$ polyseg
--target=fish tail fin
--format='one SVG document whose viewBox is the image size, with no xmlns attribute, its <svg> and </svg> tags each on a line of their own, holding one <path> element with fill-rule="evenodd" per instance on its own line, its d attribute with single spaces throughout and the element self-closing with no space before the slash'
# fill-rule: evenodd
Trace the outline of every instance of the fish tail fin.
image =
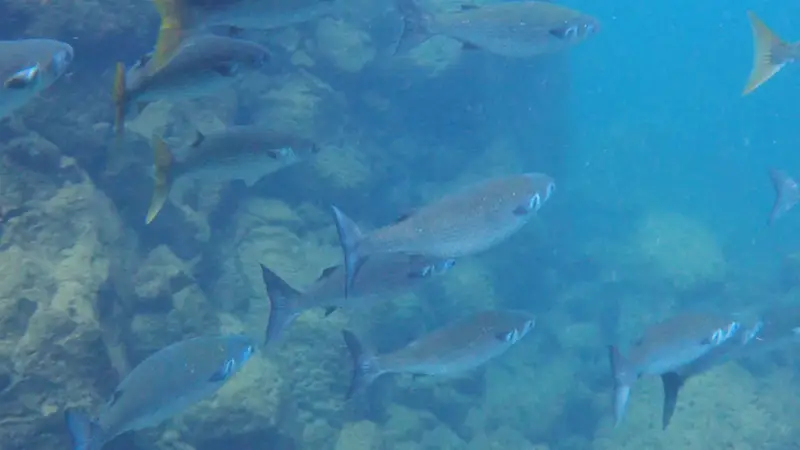
<svg viewBox="0 0 800 450">
<path fill-rule="evenodd" d="M 64 413 L 66 423 L 72 439 L 73 445 L 73 450 L 99 450 L 103 444 L 104 440 L 102 431 L 96 422 L 92 421 L 85 412 L 71 408 L 67 408 Z"/>
<path fill-rule="evenodd" d="M 771 225 L 784 214 L 797 204 L 800 199 L 800 191 L 796 182 L 784 172 L 773 168 L 769 170 L 769 175 L 775 191 L 775 200 L 769 216 L 768 223 Z"/>
<path fill-rule="evenodd" d="M 159 68 L 163 66 L 181 42 L 183 38 L 183 32 L 187 25 L 187 8 L 184 0 L 153 0 L 160 17 L 161 22 L 155 48 L 154 57 L 156 67 Z"/>
<path fill-rule="evenodd" d="M 167 198 L 170 187 L 170 173 L 173 162 L 173 156 L 166 143 L 161 137 L 154 135 L 152 139 L 152 146 L 154 153 L 154 188 L 153 193 L 146 218 L 146 224 L 151 223 L 161 210 Z"/>
<path fill-rule="evenodd" d="M 614 377 L 614 403 L 615 427 L 620 424 L 624 416 L 629 398 L 631 387 L 633 381 L 629 375 L 628 364 L 626 360 L 615 346 L 609 346 L 609 356 L 612 373 Z"/>
<path fill-rule="evenodd" d="M 345 298 L 348 297 L 353 285 L 354 280 L 359 270 L 365 261 L 364 256 L 359 253 L 359 245 L 363 238 L 363 235 L 356 223 L 335 206 L 332 206 L 335 218 L 338 235 L 344 254 L 346 276 L 345 279 Z"/>
<path fill-rule="evenodd" d="M 753 62 L 751 72 L 746 85 L 743 91 L 743 96 L 752 92 L 782 69 L 788 61 L 784 56 L 780 55 L 779 50 L 784 49 L 789 45 L 778 36 L 752 11 L 748 11 L 748 15 L 752 29 L 753 41 Z"/>
<path fill-rule="evenodd" d="M 262 279 L 266 289 L 270 312 L 267 326 L 265 332 L 265 346 L 278 341 L 281 337 L 284 331 L 298 315 L 298 309 L 296 305 L 296 299 L 302 294 L 292 288 L 288 283 L 275 273 L 261 263 Z"/>
<path fill-rule="evenodd" d="M 361 342 L 354 333 L 343 329 L 342 333 L 344 340 L 353 362 L 353 369 L 351 382 L 345 397 L 348 401 L 356 393 L 370 384 L 383 373 L 378 366 L 376 357 L 373 354 L 366 352 Z"/>
<path fill-rule="evenodd" d="M 126 88 L 126 75 L 125 66 L 122 62 L 116 64 L 116 70 L 113 89 L 113 98 L 115 109 L 115 126 L 117 143 L 120 143 L 124 135 L 125 129 Z"/>
<path fill-rule="evenodd" d="M 395 5 L 399 13 L 402 17 L 402 32 L 394 51 L 395 55 L 406 53 L 415 47 L 422 44 L 430 38 L 430 33 L 428 30 L 428 24 L 431 18 L 430 14 L 421 9 L 415 0 L 395 0 Z"/>
<path fill-rule="evenodd" d="M 675 410 L 679 392 L 685 381 L 680 375 L 674 372 L 669 372 L 661 375 L 664 394 L 664 399 L 662 417 L 662 428 L 665 429 L 668 427 Z"/>
</svg>

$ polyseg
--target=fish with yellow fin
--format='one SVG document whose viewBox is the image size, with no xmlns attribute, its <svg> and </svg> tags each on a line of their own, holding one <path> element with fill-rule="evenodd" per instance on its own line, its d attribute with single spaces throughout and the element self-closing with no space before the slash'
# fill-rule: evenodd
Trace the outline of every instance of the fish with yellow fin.
<svg viewBox="0 0 800 450">
<path fill-rule="evenodd" d="M 748 15 L 752 29 L 754 48 L 752 69 L 746 85 L 743 91 L 743 95 L 749 94 L 766 82 L 786 65 L 800 58 L 800 42 L 789 43 L 783 40 L 777 35 L 753 12 L 749 10 Z"/>
<path fill-rule="evenodd" d="M 209 182 L 226 182 L 241 179 L 249 187 L 265 176 L 291 165 L 309 158 L 319 152 L 320 147 L 314 141 L 292 133 L 271 130 L 259 125 L 231 126 L 222 131 L 207 134 L 197 133 L 195 140 L 188 147 L 177 152 L 183 158 L 177 159 L 170 150 L 164 140 L 157 136 L 153 137 L 154 162 L 155 166 L 153 195 L 146 219 L 147 225 L 155 218 L 165 203 L 173 184 L 185 180 L 199 180 Z"/>
<path fill-rule="evenodd" d="M 129 70 L 120 62 L 117 66 L 113 94 L 115 106 L 115 124 L 119 137 L 124 131 L 124 120 L 127 107 L 134 102 L 140 106 L 156 100 L 178 101 L 201 97 L 233 84 L 238 81 L 243 73 L 261 69 L 269 58 L 269 51 L 263 46 L 252 41 L 194 31 L 183 26 L 181 8 L 182 0 L 155 0 L 161 19 L 161 25 L 157 42 L 154 51 L 143 56 Z"/>
</svg>

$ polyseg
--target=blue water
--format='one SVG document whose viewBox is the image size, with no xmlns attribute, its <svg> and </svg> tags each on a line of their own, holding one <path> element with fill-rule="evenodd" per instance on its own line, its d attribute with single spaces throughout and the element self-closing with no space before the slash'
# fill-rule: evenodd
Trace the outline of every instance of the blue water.
<svg viewBox="0 0 800 450">
<path fill-rule="evenodd" d="M 464 186 L 496 176 L 542 171 L 556 179 L 557 192 L 521 230 L 487 251 L 457 259 L 455 266 L 411 292 L 383 293 L 369 305 L 322 315 L 322 307 L 301 313 L 277 348 L 261 349 L 214 398 L 154 427 L 121 436 L 103 447 L 110 450 L 174 449 L 378 450 L 383 449 L 544 450 L 798 448 L 799 389 L 790 306 L 796 305 L 800 270 L 800 211 L 792 210 L 770 227 L 766 221 L 776 196 L 766 171 L 775 167 L 800 180 L 799 71 L 791 64 L 747 97 L 740 95 L 752 63 L 752 38 L 746 12 L 751 9 L 788 42 L 800 39 L 800 3 L 783 1 L 563 2 L 600 20 L 600 33 L 562 53 L 515 60 L 479 50 L 461 52 L 440 70 L 390 55 L 400 28 L 398 16 L 388 5 L 345 14 L 342 22 L 364 33 L 374 53 L 360 70 L 344 70 L 322 40 L 334 25 L 318 20 L 281 31 L 244 33 L 275 51 L 271 67 L 214 97 L 176 104 L 152 129 L 175 142 L 191 141 L 198 127 L 279 123 L 316 139 L 325 147 L 319 156 L 269 175 L 250 188 L 240 181 L 200 182 L 169 201 L 152 225 L 142 223 L 152 191 L 150 137 L 133 130 L 121 148 L 112 144 L 110 93 L 115 62 L 133 63 L 155 40 L 157 17 L 149 2 L 98 5 L 86 21 L 66 14 L 59 3 L 0 3 L 0 39 L 47 37 L 68 41 L 77 51 L 72 70 L 0 128 L 3 168 L 0 178 L 0 212 L 19 207 L 2 226 L 0 269 L 5 300 L 0 301 L 0 450 L 70 448 L 70 434 L 61 415 L 68 406 L 97 412 L 130 369 L 157 350 L 193 336 L 244 333 L 261 343 L 270 308 L 257 264 L 269 266 L 298 291 L 309 289 L 324 269 L 343 262 L 330 204 L 345 210 L 365 230 L 380 227 Z M 644 376 L 633 387 L 626 418 L 613 428 L 613 377 L 606 346 L 618 345 L 625 354 L 648 327 L 669 317 L 697 311 L 725 316 L 744 328 L 762 317 L 764 330 L 753 342 L 771 343 L 780 330 L 787 341 L 774 349 L 720 363 L 685 382 L 670 429 L 661 430 L 662 390 L 658 376 Z M 353 329 L 371 351 L 387 353 L 483 309 L 520 309 L 536 315 L 536 327 L 505 353 L 466 373 L 441 377 L 386 374 L 350 401 L 344 401 L 354 364 L 341 338 L 341 329 Z M 765 311 L 781 311 L 788 324 L 767 321 Z M 314 65 L 294 65 L 307 56 Z"/>
</svg>

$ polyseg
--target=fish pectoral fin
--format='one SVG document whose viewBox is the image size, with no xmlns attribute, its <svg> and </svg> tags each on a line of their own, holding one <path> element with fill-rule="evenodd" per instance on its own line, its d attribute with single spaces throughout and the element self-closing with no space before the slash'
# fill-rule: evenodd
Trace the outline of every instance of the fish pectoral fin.
<svg viewBox="0 0 800 450">
<path fill-rule="evenodd" d="M 513 210 L 513 214 L 516 216 L 524 216 L 528 214 L 529 214 L 530 210 L 524 206 L 520 205 Z"/>
<path fill-rule="evenodd" d="M 40 74 L 40 67 L 38 63 L 37 65 L 20 70 L 4 81 L 4 87 L 8 89 L 25 89 L 35 84 Z"/>
<path fill-rule="evenodd" d="M 117 403 L 118 401 L 122 396 L 124 392 L 124 391 L 120 390 L 116 390 L 112 395 L 111 399 L 109 400 L 108 407 L 110 407 Z"/>
<path fill-rule="evenodd" d="M 661 375 L 663 387 L 664 395 L 662 417 L 662 425 L 663 429 L 667 429 L 675 410 L 679 392 L 685 381 L 678 373 L 673 372 L 669 372 Z"/>
<path fill-rule="evenodd" d="M 411 209 L 409 209 L 400 214 L 395 220 L 394 223 L 396 224 L 404 221 L 411 217 L 414 214 L 415 210 Z"/>
<path fill-rule="evenodd" d="M 326 307 L 324 313 L 324 317 L 327 317 L 334 313 L 338 308 L 336 307 Z"/>
<path fill-rule="evenodd" d="M 238 72 L 238 64 L 230 62 L 226 63 L 220 64 L 213 68 L 214 71 L 220 75 L 226 77 L 231 77 L 235 76 Z"/>
<path fill-rule="evenodd" d="M 479 9 L 479 6 L 474 4 L 461 4 L 460 7 L 461 11 L 466 11 L 475 10 Z"/>
<path fill-rule="evenodd" d="M 413 381 L 417 381 L 420 379 L 421 379 L 425 378 L 429 376 L 428 374 L 420 373 L 412 373 L 411 376 Z"/>
<path fill-rule="evenodd" d="M 336 270 L 338 266 L 332 266 L 324 269 L 323 270 L 317 280 L 318 281 L 328 277 Z"/>
<path fill-rule="evenodd" d="M 195 148 L 201 145 L 202 143 L 205 139 L 205 135 L 198 130 L 195 130 L 195 137 L 193 141 L 190 145 L 190 147 Z"/>
<path fill-rule="evenodd" d="M 219 369 L 212 374 L 207 381 L 214 383 L 224 382 L 232 375 L 234 368 L 235 363 L 233 359 L 228 359 L 221 365 Z"/>
<path fill-rule="evenodd" d="M 461 42 L 462 46 L 461 45 L 462 50 L 481 50 L 481 47 L 480 47 L 475 44 L 470 42 L 463 41 Z"/>
</svg>

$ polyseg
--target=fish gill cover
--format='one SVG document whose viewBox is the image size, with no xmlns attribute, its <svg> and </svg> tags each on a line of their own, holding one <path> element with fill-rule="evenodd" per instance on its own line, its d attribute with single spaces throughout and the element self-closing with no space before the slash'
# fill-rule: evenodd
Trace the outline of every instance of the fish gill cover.
<svg viewBox="0 0 800 450">
<path fill-rule="evenodd" d="M 138 1 L 6 0 L 0 13 L 0 279 L 0 450 L 234 448 L 335 450 L 422 449 L 783 449 L 797 447 L 800 388 L 792 353 L 800 335 L 800 213 L 796 208 L 800 170 L 797 69 L 800 2 L 752 2 L 746 6 L 722 0 L 657 2 L 380 0 L 164 0 Z M 141 92 L 126 90 L 134 78 L 145 81 Z"/>
</svg>

